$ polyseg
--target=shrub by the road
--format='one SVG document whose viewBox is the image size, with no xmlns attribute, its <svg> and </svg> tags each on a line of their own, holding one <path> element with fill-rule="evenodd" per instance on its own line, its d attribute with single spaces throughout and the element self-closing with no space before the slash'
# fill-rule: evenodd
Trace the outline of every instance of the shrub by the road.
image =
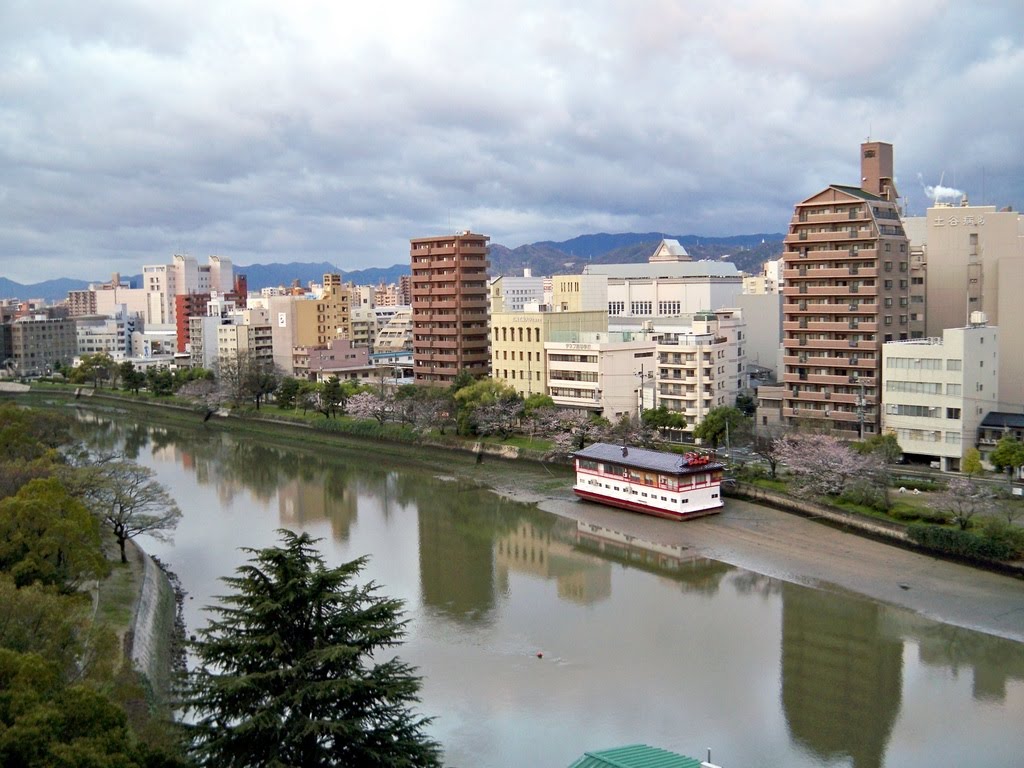
<svg viewBox="0 0 1024 768">
<path fill-rule="evenodd" d="M 991 523 L 979 534 L 973 532 L 918 523 L 908 526 L 907 533 L 911 540 L 923 546 L 937 551 L 970 558 L 1002 560 L 1011 560 L 1021 556 L 1023 543 L 1015 530 L 996 521 Z"/>
</svg>

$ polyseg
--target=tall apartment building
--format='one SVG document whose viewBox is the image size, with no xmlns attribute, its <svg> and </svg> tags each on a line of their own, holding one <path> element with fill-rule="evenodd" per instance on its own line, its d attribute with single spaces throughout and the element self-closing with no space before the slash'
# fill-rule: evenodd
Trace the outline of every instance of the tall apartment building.
<svg viewBox="0 0 1024 768">
<path fill-rule="evenodd" d="M 412 277 L 413 349 L 415 383 L 447 385 L 452 383 L 460 372 L 465 371 L 478 378 L 488 375 L 488 328 L 487 243 L 490 237 L 466 231 L 454 235 L 411 239 L 410 250 Z"/>
<path fill-rule="evenodd" d="M 236 286 L 231 260 L 216 256 L 209 256 L 207 265 L 199 265 L 196 258 L 176 253 L 169 264 L 143 266 L 143 290 L 147 292 L 146 323 L 174 324 L 176 320 L 175 297 L 180 294 L 199 293 L 212 293 L 225 294 L 234 290 Z"/>
<path fill-rule="evenodd" d="M 938 463 L 942 471 L 959 471 L 964 452 L 978 442 L 978 429 L 987 413 L 997 410 L 999 399 L 999 333 L 996 327 L 986 325 L 983 313 L 976 313 L 972 324 L 966 327 L 944 329 L 942 336 L 887 343 L 883 345 L 883 369 L 882 424 L 885 431 L 895 434 L 904 454 Z"/>
<path fill-rule="evenodd" d="M 96 302 L 96 293 L 93 289 L 69 290 L 67 296 L 68 313 L 70 317 L 97 315 Z"/>
<path fill-rule="evenodd" d="M 900 219 L 893 177 L 892 146 L 878 141 L 861 144 L 861 186 L 832 185 L 796 204 L 784 245 L 784 295 L 782 421 L 808 421 L 834 430 L 839 436 L 857 439 L 862 429 L 867 435 L 878 431 L 882 350 L 883 342 L 910 339 L 910 247 Z"/>
</svg>

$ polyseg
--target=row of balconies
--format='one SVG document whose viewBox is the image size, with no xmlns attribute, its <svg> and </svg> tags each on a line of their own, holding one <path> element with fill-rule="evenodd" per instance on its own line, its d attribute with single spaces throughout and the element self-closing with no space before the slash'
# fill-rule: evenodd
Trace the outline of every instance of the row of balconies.
<svg viewBox="0 0 1024 768">
<path fill-rule="evenodd" d="M 795 225 L 803 223 L 812 223 L 817 224 L 836 223 L 841 224 L 866 220 L 870 218 L 865 206 L 857 206 L 852 209 L 839 213 L 832 212 L 828 213 L 812 213 L 804 209 L 799 210 L 794 213 L 791 223 Z"/>
<path fill-rule="evenodd" d="M 787 384 L 798 383 L 810 385 L 831 386 L 863 385 L 867 387 L 873 387 L 875 382 L 874 378 L 862 375 L 856 375 L 844 374 L 840 375 L 832 374 L 798 374 L 794 372 L 786 372 L 783 379 Z"/>
<path fill-rule="evenodd" d="M 852 229 L 840 229 L 836 231 L 812 232 L 807 227 L 788 234 L 784 239 L 784 243 L 803 242 L 813 243 L 818 242 L 827 242 L 868 239 L 876 236 L 872 230 Z"/>
<path fill-rule="evenodd" d="M 876 248 L 863 243 L 856 248 L 846 245 L 830 248 L 823 248 L 813 251 L 806 242 L 795 238 L 792 242 L 788 241 L 790 249 L 784 253 L 785 266 L 819 263 L 823 261 L 837 262 L 829 268 L 838 268 L 846 265 L 852 259 L 864 260 L 863 268 L 868 268 L 877 263 L 878 253 Z"/>
<path fill-rule="evenodd" d="M 817 418 L 822 419 L 827 418 L 836 421 L 855 423 L 859 423 L 860 419 L 860 415 L 855 411 L 845 411 L 832 408 L 817 409 L 784 407 L 782 410 L 783 417 L 790 418 Z M 866 416 L 865 420 L 873 423 L 871 418 Z"/>
<path fill-rule="evenodd" d="M 878 332 L 877 322 L 869 322 L 863 321 L 859 322 L 849 321 L 838 322 L 832 321 L 809 321 L 805 323 L 801 321 L 783 321 L 783 330 L 787 332 L 793 332 L 804 330 L 811 332 L 844 332 L 852 330 L 863 332 Z"/>
<path fill-rule="evenodd" d="M 878 277 L 878 267 L 861 266 L 857 267 L 849 266 L 841 266 L 814 268 L 802 265 L 783 269 L 783 278 L 787 283 L 798 282 L 803 279 L 861 279 Z"/>
<path fill-rule="evenodd" d="M 798 365 L 844 367 L 852 366 L 867 369 L 875 367 L 876 360 L 868 357 L 847 356 L 844 349 L 844 355 L 825 356 L 809 354 L 805 352 L 797 355 L 784 355 L 783 362 L 787 365 Z"/>
<path fill-rule="evenodd" d="M 878 311 L 877 303 L 864 301 L 850 302 L 837 302 L 831 303 L 811 302 L 804 300 L 786 302 L 783 307 L 784 312 L 796 315 L 800 313 L 845 314 L 852 312 L 867 312 L 874 313 Z M 861 322 L 869 319 L 861 317 Z"/>
<path fill-rule="evenodd" d="M 835 339 L 813 339 L 806 336 L 800 336 L 783 339 L 783 349 L 825 349 L 837 351 L 852 350 L 878 350 L 878 342 L 871 340 Z"/>
</svg>

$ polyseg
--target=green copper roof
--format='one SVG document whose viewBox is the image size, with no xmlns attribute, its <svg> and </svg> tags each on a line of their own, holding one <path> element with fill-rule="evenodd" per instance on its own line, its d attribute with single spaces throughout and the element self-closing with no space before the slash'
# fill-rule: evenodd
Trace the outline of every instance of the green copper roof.
<svg viewBox="0 0 1024 768">
<path fill-rule="evenodd" d="M 701 761 L 645 745 L 630 745 L 594 752 L 587 752 L 568 768 L 700 768 Z"/>
</svg>

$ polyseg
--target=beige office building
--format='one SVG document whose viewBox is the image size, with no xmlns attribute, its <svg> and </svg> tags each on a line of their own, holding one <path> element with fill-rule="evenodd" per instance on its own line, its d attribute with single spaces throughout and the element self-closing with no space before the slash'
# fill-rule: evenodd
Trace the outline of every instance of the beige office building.
<svg viewBox="0 0 1024 768">
<path fill-rule="evenodd" d="M 894 434 L 905 455 L 917 459 L 926 459 L 945 471 L 959 471 L 964 452 L 977 443 L 979 425 L 989 412 L 998 410 L 999 394 L 999 329 L 985 324 L 983 314 L 977 313 L 973 325 L 943 330 L 942 336 L 887 343 L 883 345 L 882 427 L 885 432 Z"/>
<path fill-rule="evenodd" d="M 267 303 L 272 333 L 275 364 L 283 370 L 289 371 L 293 369 L 292 355 L 294 347 L 324 347 L 336 338 L 351 338 L 352 334 L 350 307 L 350 291 L 342 284 L 340 275 L 325 274 L 321 295 L 317 297 L 285 295 L 267 297 Z"/>
<path fill-rule="evenodd" d="M 1001 327 L 1004 331 L 1000 336 L 1000 396 L 1007 409 L 1024 406 L 1024 334 L 1019 330 L 1024 328 L 1024 216 L 1015 211 L 999 210 L 993 206 L 971 206 L 965 198 L 959 206 L 938 204 L 928 209 L 926 217 L 909 217 L 905 221 L 913 253 L 921 259 L 927 274 L 926 297 L 926 336 L 939 337 L 944 329 L 964 326 L 974 312 L 983 312 L 991 325 Z"/>
<path fill-rule="evenodd" d="M 534 310 L 514 312 L 491 312 L 491 375 L 493 379 L 508 383 L 524 397 L 534 394 L 550 394 L 548 390 L 549 371 L 545 357 L 545 343 L 557 340 L 572 341 L 582 334 L 607 332 L 608 319 L 606 311 L 556 312 Z"/>
</svg>

